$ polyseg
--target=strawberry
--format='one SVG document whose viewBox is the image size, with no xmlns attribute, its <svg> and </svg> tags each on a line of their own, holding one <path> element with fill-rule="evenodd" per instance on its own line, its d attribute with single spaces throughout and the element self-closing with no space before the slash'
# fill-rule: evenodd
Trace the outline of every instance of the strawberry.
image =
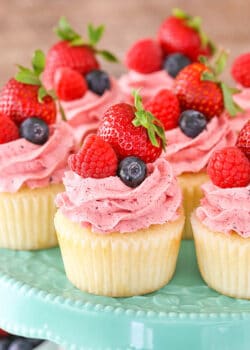
<svg viewBox="0 0 250 350">
<path fill-rule="evenodd" d="M 250 52 L 241 55 L 235 59 L 232 66 L 231 73 L 236 82 L 237 82 L 243 86 L 243 87 L 250 88 Z"/>
<path fill-rule="evenodd" d="M 227 54 L 222 52 L 219 56 L 215 64 L 215 68 L 210 67 L 205 59 L 203 59 L 203 63 L 197 62 L 187 66 L 182 70 L 180 71 L 175 80 L 174 86 L 174 90 L 179 100 L 180 104 L 182 110 L 190 109 L 198 111 L 204 114 L 209 119 L 215 116 L 219 116 L 223 112 L 224 108 L 228 111 L 231 116 L 236 115 L 241 109 L 233 101 L 232 94 L 238 92 L 238 90 L 230 88 L 224 83 L 220 82 L 217 77 L 223 70 L 226 62 Z"/>
<path fill-rule="evenodd" d="M 241 150 L 236 147 L 228 147 L 216 151 L 213 153 L 208 163 L 207 172 L 214 184 L 222 188 L 241 187 L 247 186 L 250 182 L 250 162 Z"/>
<path fill-rule="evenodd" d="M 10 118 L 3 114 L 0 114 L 0 144 L 6 143 L 17 139 L 19 138 L 19 132 L 18 128 L 15 124 Z"/>
<path fill-rule="evenodd" d="M 47 90 L 43 87 L 39 77 L 43 70 L 45 61 L 45 55 L 39 50 L 37 50 L 32 61 L 33 70 L 20 66 L 19 67 L 19 71 L 15 78 L 10 79 L 2 89 L 0 93 L 0 112 L 6 115 L 19 125 L 21 122 L 30 117 L 38 117 L 43 120 L 48 124 L 54 123 L 56 119 L 56 105 L 53 96 L 53 92 Z"/>
<path fill-rule="evenodd" d="M 118 162 L 116 154 L 112 147 L 100 137 L 95 135 L 89 135 L 85 140 L 81 148 L 76 155 L 75 153 L 69 157 L 69 166 L 71 170 L 75 172 L 82 177 L 85 178 L 91 177 L 92 178 L 103 178 L 116 175 L 117 168 L 118 166 Z"/>
<path fill-rule="evenodd" d="M 107 110 L 104 115 L 98 130 L 98 135 L 102 137 L 105 141 L 110 143 L 113 148 L 120 159 L 130 156 L 138 157 L 147 163 L 156 160 L 160 155 L 165 144 L 165 136 L 164 129 L 159 125 L 161 125 L 160 121 L 153 116 L 150 112 L 144 110 L 140 97 L 137 92 L 134 93 L 135 101 L 135 107 L 125 103 L 121 103 L 114 105 Z"/>
<path fill-rule="evenodd" d="M 169 90 L 164 89 L 159 92 L 145 105 L 145 109 L 151 112 L 154 116 L 160 120 L 165 130 L 169 130 L 174 128 L 178 126 L 178 122 L 180 114 L 180 109 L 179 102 L 176 96 Z"/>
<path fill-rule="evenodd" d="M 193 61 L 197 61 L 200 55 L 209 56 L 213 55 L 214 47 L 212 43 L 202 31 L 201 28 L 201 19 L 198 17 L 193 17 L 187 14 L 179 9 L 173 9 L 173 15 L 166 19 L 162 24 L 159 30 L 158 35 L 158 39 L 166 55 L 173 53 L 181 53 L 189 57 Z"/>
<path fill-rule="evenodd" d="M 236 146 L 242 150 L 243 152 L 248 158 L 250 161 L 250 120 L 248 120 L 248 121 L 243 127 L 238 136 L 237 143 L 236 141 Z"/>
<path fill-rule="evenodd" d="M 97 53 L 105 59 L 109 61 L 115 62 L 118 60 L 111 53 L 105 50 L 99 50 L 94 46 L 98 43 L 102 36 L 104 31 L 104 26 L 100 26 L 95 28 L 91 25 L 88 26 L 88 31 L 89 37 L 88 41 L 84 40 L 83 39 L 80 34 L 76 33 L 69 24 L 65 17 L 62 17 L 59 22 L 56 32 L 58 36 L 62 41 L 57 42 L 49 51 L 46 58 L 46 65 L 43 77 L 44 84 L 50 90 L 54 85 L 54 76 L 57 69 L 63 67 L 67 67 L 75 70 L 84 75 L 85 75 L 91 71 L 99 68 L 99 63 L 96 58 Z"/>
<path fill-rule="evenodd" d="M 162 61 L 163 57 L 161 48 L 159 44 L 154 40 L 149 38 L 150 39 L 143 39 L 136 42 L 128 51 L 126 55 L 125 62 L 128 68 L 144 74 L 151 73 L 160 70 L 162 66 Z"/>
<path fill-rule="evenodd" d="M 78 99 L 84 96 L 88 88 L 87 83 L 85 79 L 80 73 L 75 70 L 66 67 L 62 67 L 57 70 L 55 74 L 54 82 L 56 93 L 59 99 L 65 101 L 69 101 L 73 100 Z"/>
<path fill-rule="evenodd" d="M 5 330 L 1 329 L 0 330 L 0 338 L 7 337 L 9 336 L 9 332 L 8 334 Z"/>
</svg>

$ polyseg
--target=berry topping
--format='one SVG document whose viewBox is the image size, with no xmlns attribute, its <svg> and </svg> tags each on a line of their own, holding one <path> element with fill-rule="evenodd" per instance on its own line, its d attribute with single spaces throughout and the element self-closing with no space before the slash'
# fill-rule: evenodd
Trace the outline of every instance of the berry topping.
<svg viewBox="0 0 250 350">
<path fill-rule="evenodd" d="M 180 113 L 180 109 L 179 102 L 177 98 L 170 90 L 164 89 L 159 92 L 145 105 L 145 109 L 151 112 L 156 118 L 160 120 L 165 130 L 169 130 L 174 128 L 178 126 L 178 121 Z"/>
<path fill-rule="evenodd" d="M 10 342 L 11 344 L 11 339 L 5 338 L 1 339 L 0 340 L 0 350 L 8 350 L 9 348 Z"/>
<path fill-rule="evenodd" d="M 20 126 L 20 136 L 24 138 L 32 143 L 40 145 L 42 145 L 48 140 L 49 136 L 49 128 L 47 124 L 41 119 L 36 117 L 31 117 L 22 122 Z"/>
<path fill-rule="evenodd" d="M 160 46 L 155 40 L 151 39 L 143 39 L 136 42 L 128 51 L 126 55 L 125 62 L 128 68 L 144 74 L 151 73 L 160 70 L 162 66 L 162 51 Z"/>
<path fill-rule="evenodd" d="M 212 155 L 209 161 L 207 171 L 213 183 L 218 186 L 224 188 L 239 187 L 243 187 L 248 185 L 250 181 L 250 162 L 241 150 L 236 147 L 229 147 L 219 150 L 215 151 Z"/>
<path fill-rule="evenodd" d="M 179 9 L 174 9 L 172 15 L 163 22 L 159 30 L 158 35 L 158 39 L 166 55 L 177 52 L 183 54 L 188 57 L 193 61 L 196 61 L 201 54 L 205 56 L 209 56 L 214 52 L 214 47 L 212 43 L 201 29 L 201 19 L 198 17 L 192 17 L 183 11 Z"/>
<path fill-rule="evenodd" d="M 118 175 L 124 183 L 128 186 L 133 188 L 139 186 L 144 180 L 147 174 L 147 170 L 146 165 L 142 160 L 136 157 L 131 156 L 123 159 L 119 164 L 118 171 Z"/>
<path fill-rule="evenodd" d="M 15 78 L 10 79 L 0 92 L 0 112 L 11 118 L 15 123 L 19 124 L 26 119 L 35 115 L 44 120 L 48 124 L 53 124 L 56 120 L 56 113 L 55 94 L 51 91 L 47 91 L 42 84 L 40 77 L 44 67 L 45 61 L 45 57 L 41 50 L 36 50 L 32 62 L 32 70 L 21 66 L 19 66 L 19 71 Z"/>
<path fill-rule="evenodd" d="M 231 73 L 236 82 L 240 83 L 243 87 L 250 88 L 250 51 L 249 53 L 243 54 L 236 58 L 232 66 Z"/>
<path fill-rule="evenodd" d="M 0 114 L 0 144 L 6 143 L 17 139 L 19 138 L 19 132 L 18 128 L 12 120 L 8 117 L 2 114 Z"/>
<path fill-rule="evenodd" d="M 66 67 L 62 67 L 57 70 L 55 74 L 54 81 L 54 82 L 56 93 L 59 99 L 65 101 L 69 101 L 77 99 L 82 98 L 88 89 L 87 84 L 85 79 L 80 73 L 75 70 Z"/>
<path fill-rule="evenodd" d="M 236 146 L 241 149 L 248 158 L 250 161 L 250 120 L 248 120 L 248 121 L 244 126 L 240 132 L 237 139 Z"/>
<path fill-rule="evenodd" d="M 163 67 L 168 73 L 171 77 L 175 78 L 180 71 L 185 67 L 190 64 L 191 64 L 191 60 L 186 56 L 180 53 L 175 53 L 168 55 L 163 64 Z"/>
<path fill-rule="evenodd" d="M 117 62 L 116 58 L 113 54 L 106 50 L 100 50 L 96 48 L 97 43 L 99 42 L 104 32 L 104 26 L 102 25 L 95 28 L 90 24 L 88 27 L 88 39 L 84 40 L 81 35 L 74 31 L 74 30 L 64 16 L 60 20 L 56 29 L 56 33 L 62 41 L 58 42 L 50 49 L 46 58 L 46 66 L 44 74 L 44 79 L 45 85 L 49 88 L 53 87 L 54 75 L 58 68 L 63 67 L 67 67 L 75 70 L 84 75 L 95 69 L 99 69 L 99 64 L 95 55 L 99 55 L 108 61 L 113 62 Z"/>
<path fill-rule="evenodd" d="M 204 57 L 202 59 L 202 63 L 193 63 L 185 67 L 177 76 L 175 80 L 175 92 L 179 100 L 180 104 L 182 110 L 193 109 L 201 112 L 209 119 L 215 116 L 219 116 L 225 108 L 231 116 L 235 116 L 241 109 L 233 102 L 232 95 L 239 90 L 228 87 L 225 83 L 220 82 L 217 77 L 224 69 L 228 55 L 222 51 L 215 63 L 215 68 L 210 67 Z"/>
<path fill-rule="evenodd" d="M 201 113 L 197 111 L 193 110 L 187 110 L 183 112 L 182 112 L 179 119 L 179 126 L 183 133 L 187 136 L 191 138 L 195 138 L 197 136 L 206 128 L 207 122 L 206 117 Z"/>
<path fill-rule="evenodd" d="M 24 338 L 18 338 L 14 340 L 10 345 L 8 349 L 9 350 L 32 350 L 33 347 L 31 343 L 29 342 Z"/>
<path fill-rule="evenodd" d="M 94 135 L 90 135 L 85 139 L 84 143 L 78 153 L 70 156 L 69 159 L 69 165 L 70 169 L 82 177 L 85 178 L 91 177 L 92 178 L 103 178 L 116 175 L 118 163 L 117 157 L 115 152 L 110 144 L 104 141 L 101 137 Z"/>
<path fill-rule="evenodd" d="M 147 163 L 152 162 L 159 157 L 165 145 L 165 134 L 160 121 L 149 112 L 144 110 L 140 97 L 137 92 L 134 93 L 135 101 L 135 107 L 125 103 L 116 104 L 109 108 L 104 114 L 101 125 L 99 126 L 98 133 L 105 141 L 111 144 L 119 158 L 122 159 L 129 156 L 134 156 L 138 157 Z"/>
<path fill-rule="evenodd" d="M 99 70 L 94 70 L 89 73 L 85 76 L 88 86 L 89 90 L 90 90 L 98 95 L 103 95 L 103 93 L 111 88 L 111 85 L 109 77 L 107 73 L 103 71 Z"/>
</svg>

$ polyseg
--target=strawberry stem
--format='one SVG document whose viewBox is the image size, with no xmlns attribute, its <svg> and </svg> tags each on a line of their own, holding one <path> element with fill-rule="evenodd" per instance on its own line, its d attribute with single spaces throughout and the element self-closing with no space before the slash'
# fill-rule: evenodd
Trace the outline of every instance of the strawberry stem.
<svg viewBox="0 0 250 350">
<path fill-rule="evenodd" d="M 164 128 L 162 124 L 159 119 L 154 116 L 151 112 L 145 110 L 143 106 L 142 99 L 140 95 L 138 90 L 133 90 L 132 94 L 134 98 L 134 104 L 136 108 L 135 117 L 133 121 L 132 122 L 135 127 L 142 126 L 147 129 L 148 136 L 153 146 L 157 147 L 161 147 L 165 150 L 166 144 L 166 140 Z M 161 139 L 161 143 L 159 146 L 159 143 L 157 139 L 157 135 Z"/>
</svg>

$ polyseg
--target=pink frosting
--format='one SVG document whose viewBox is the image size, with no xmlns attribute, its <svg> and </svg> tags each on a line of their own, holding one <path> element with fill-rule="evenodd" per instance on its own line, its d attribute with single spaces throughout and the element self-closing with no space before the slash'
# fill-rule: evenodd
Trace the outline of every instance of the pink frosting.
<svg viewBox="0 0 250 350">
<path fill-rule="evenodd" d="M 74 130 L 74 134 L 77 142 L 81 142 L 87 135 L 91 133 L 95 133 L 99 125 L 101 119 L 103 115 L 107 108 L 114 104 L 118 103 L 123 102 L 124 98 L 122 92 L 114 78 L 111 82 L 111 90 L 106 90 L 102 96 L 100 96 L 90 91 L 87 91 L 83 98 L 68 102 L 62 103 L 63 108 L 70 125 L 71 125 Z"/>
<path fill-rule="evenodd" d="M 191 172 L 196 173 L 206 168 L 209 159 L 214 150 L 228 146 L 234 145 L 236 141 L 236 133 L 231 130 L 229 122 L 227 118 L 223 116 L 219 117 L 213 117 L 209 122 L 206 129 L 194 138 L 190 138 L 183 133 L 179 127 L 166 132 L 167 146 L 166 153 L 162 153 L 163 157 L 170 161 L 174 169 L 176 176 L 186 172 Z"/>
<path fill-rule="evenodd" d="M 61 123 L 50 126 L 50 136 L 48 141 L 43 145 L 37 145 L 30 142 L 23 138 L 18 139 L 14 141 L 0 145 L 0 192 L 16 192 L 24 185 L 25 185 L 32 189 L 34 188 L 46 186 L 51 183 L 60 183 L 67 166 L 67 160 L 69 155 L 74 149 L 74 138 L 72 128 L 62 121 Z"/>
<path fill-rule="evenodd" d="M 64 215 L 74 222 L 77 222 L 85 226 L 89 224 L 93 232 L 103 233 L 118 232 L 122 233 L 131 232 L 148 227 L 153 224 L 160 224 L 177 219 L 179 215 L 178 210 L 181 204 L 181 192 L 179 188 L 171 166 L 167 161 L 162 158 L 153 163 L 148 165 L 148 176 L 141 185 L 133 189 L 127 186 L 121 181 L 119 177 L 110 177 L 102 179 L 82 178 L 72 171 L 66 172 L 63 182 L 67 191 L 57 195 L 56 203 Z"/>
<path fill-rule="evenodd" d="M 241 91 L 241 93 L 234 95 L 234 100 L 244 111 L 243 113 L 239 113 L 236 117 L 232 118 L 230 118 L 230 123 L 233 129 L 237 132 L 239 132 L 245 124 L 250 118 L 250 88 L 244 88 L 240 87 Z"/>
<path fill-rule="evenodd" d="M 153 73 L 147 74 L 142 74 L 134 71 L 130 71 L 119 79 L 119 83 L 121 88 L 123 92 L 126 97 L 126 102 L 133 103 L 133 98 L 131 94 L 132 90 L 135 89 L 141 88 L 140 94 L 142 94 L 143 102 L 146 103 L 155 95 L 162 89 L 171 89 L 173 85 L 174 79 L 168 75 L 168 74 L 165 70 L 161 70 Z"/>
<path fill-rule="evenodd" d="M 250 238 L 250 186 L 234 188 L 219 188 L 210 182 L 203 185 L 202 187 L 205 196 L 201 201 L 201 206 L 196 209 L 196 214 L 197 216 L 203 224 L 212 230 L 218 232 L 222 232 L 229 235 L 233 231 L 245 238 Z"/>
</svg>

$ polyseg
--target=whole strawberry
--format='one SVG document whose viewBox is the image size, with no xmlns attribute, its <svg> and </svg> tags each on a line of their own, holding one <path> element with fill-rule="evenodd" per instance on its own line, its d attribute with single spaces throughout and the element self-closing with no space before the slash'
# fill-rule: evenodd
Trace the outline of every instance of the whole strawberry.
<svg viewBox="0 0 250 350">
<path fill-rule="evenodd" d="M 39 77 L 44 68 L 45 60 L 44 54 L 39 50 L 37 50 L 32 61 L 33 70 L 19 66 L 19 71 L 15 78 L 10 79 L 3 87 L 0 93 L 0 113 L 4 114 L 14 121 L 18 125 L 27 118 L 36 116 L 44 120 L 47 124 L 51 124 L 55 122 L 56 118 L 56 106 L 52 92 L 46 90 L 43 86 Z"/>
<path fill-rule="evenodd" d="M 140 73 L 146 74 L 154 72 L 160 70 L 162 66 L 162 61 L 163 57 L 161 48 L 159 44 L 153 39 L 147 38 L 148 39 L 143 39 L 136 42 L 128 51 L 126 55 L 125 62 L 126 66 L 130 69 L 134 70 Z"/>
<path fill-rule="evenodd" d="M 122 159 L 129 156 L 134 156 L 142 159 L 145 163 L 152 162 L 159 157 L 165 144 L 165 134 L 163 129 L 159 120 L 154 117 L 150 112 L 144 110 L 140 97 L 136 91 L 135 94 L 135 107 L 131 105 L 124 103 L 117 104 L 109 108 L 105 113 L 103 117 L 102 122 L 98 130 L 98 135 L 104 139 L 107 142 L 111 144 L 119 158 Z"/>
<path fill-rule="evenodd" d="M 223 71 L 226 61 L 227 54 L 222 51 L 215 64 L 215 68 L 210 67 L 205 60 L 204 63 L 198 62 L 190 64 L 180 71 L 175 80 L 174 86 L 174 90 L 179 100 L 180 104 L 182 110 L 192 109 L 201 112 L 209 119 L 215 116 L 219 116 L 225 108 L 231 116 L 235 116 L 241 109 L 233 102 L 232 95 L 238 91 L 238 90 L 230 88 L 224 83 L 220 82 L 218 79 L 218 75 Z"/>
<path fill-rule="evenodd" d="M 214 51 L 214 47 L 212 43 L 202 31 L 201 28 L 201 19 L 198 17 L 193 17 L 187 14 L 183 11 L 179 9 L 174 9 L 172 15 L 163 22 L 159 30 L 158 35 L 158 39 L 166 55 L 173 53 L 181 53 L 189 57 L 193 61 L 197 61 L 200 55 L 206 56 L 210 56 Z"/>
<path fill-rule="evenodd" d="M 222 188 L 242 187 L 247 186 L 250 182 L 250 162 L 244 154 L 239 148 L 235 147 L 228 147 L 216 151 L 213 153 L 209 161 L 207 169 L 208 174 L 214 184 Z"/>
<path fill-rule="evenodd" d="M 243 86 L 243 87 L 250 88 L 250 52 L 241 55 L 235 59 L 232 66 L 231 73 L 236 82 L 237 82 Z"/>
<path fill-rule="evenodd" d="M 15 124 L 10 118 L 3 114 L 0 114 L 0 144 L 6 143 L 17 139 L 19 138 L 19 132 L 18 128 Z"/>
<path fill-rule="evenodd" d="M 248 120 L 248 121 L 244 126 L 240 132 L 237 139 L 236 146 L 241 149 L 241 150 L 248 158 L 250 161 L 250 120 Z"/>
<path fill-rule="evenodd" d="M 57 70 L 55 74 L 54 81 L 55 90 L 57 95 L 60 100 L 65 101 L 70 101 L 81 98 L 84 96 L 88 88 L 87 83 L 85 79 L 80 73 L 75 70 L 66 67 L 62 67 Z"/>
<path fill-rule="evenodd" d="M 84 178 L 103 178 L 116 175 L 117 168 L 118 166 L 118 162 L 116 154 L 112 147 L 100 137 L 95 135 L 89 135 L 85 140 L 81 148 L 77 154 L 74 154 L 69 157 L 69 166 L 71 170 L 75 172 L 79 175 Z"/>
<path fill-rule="evenodd" d="M 165 130 L 169 130 L 174 128 L 178 126 L 178 122 L 180 114 L 180 109 L 179 102 L 176 96 L 170 90 L 164 89 L 159 92 L 145 105 L 145 109 L 151 112 L 156 118 L 160 120 Z"/>
<path fill-rule="evenodd" d="M 105 59 L 114 62 L 118 60 L 109 52 L 105 50 L 99 50 L 94 46 L 98 43 L 102 36 L 104 31 L 104 26 L 100 26 L 95 28 L 91 25 L 88 26 L 88 41 L 85 41 L 79 34 L 74 31 L 64 16 L 59 21 L 58 27 L 56 29 L 56 33 L 61 40 L 51 47 L 46 58 L 46 65 L 43 77 L 44 84 L 49 89 L 54 88 L 54 78 L 57 68 L 66 67 L 75 70 L 83 75 L 85 75 L 91 71 L 99 68 L 99 63 L 96 58 L 97 53 Z"/>
</svg>

